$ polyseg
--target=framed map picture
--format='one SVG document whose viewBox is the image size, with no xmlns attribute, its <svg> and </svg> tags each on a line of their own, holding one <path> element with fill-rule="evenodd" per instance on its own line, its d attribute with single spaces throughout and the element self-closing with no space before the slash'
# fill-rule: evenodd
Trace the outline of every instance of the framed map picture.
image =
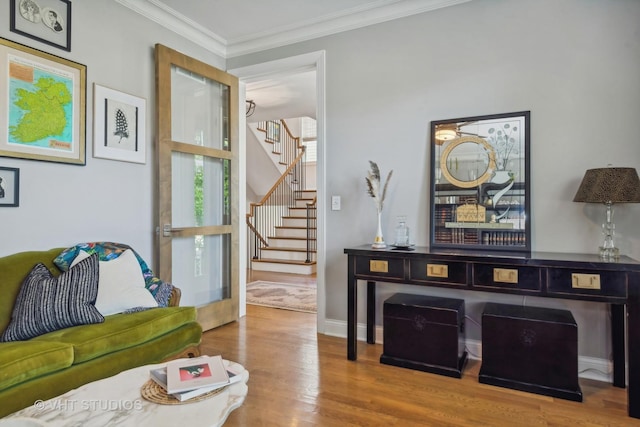
<svg viewBox="0 0 640 427">
<path fill-rule="evenodd" d="M 85 165 L 86 80 L 86 66 L 78 63 L 0 38 L 0 81 L 8 83 L 0 85 L 0 105 L 9 107 L 0 111 L 0 156 Z"/>
<path fill-rule="evenodd" d="M 93 157 L 124 161 L 144 164 L 146 160 L 145 125 L 146 121 L 146 103 L 144 99 L 102 86 L 94 83 L 94 120 Z"/>
</svg>

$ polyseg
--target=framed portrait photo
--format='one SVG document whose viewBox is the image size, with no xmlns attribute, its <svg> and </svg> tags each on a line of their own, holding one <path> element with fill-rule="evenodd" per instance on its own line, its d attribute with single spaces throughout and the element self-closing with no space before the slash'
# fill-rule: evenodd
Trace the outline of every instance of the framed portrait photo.
<svg viewBox="0 0 640 427">
<path fill-rule="evenodd" d="M 146 100 L 142 98 L 105 87 L 94 83 L 94 134 L 93 157 L 100 158 L 146 164 L 146 143 L 145 139 L 146 109 Z"/>
<path fill-rule="evenodd" d="M 7 83 L 0 85 L 0 105 L 8 107 L 0 109 L 0 156 L 84 165 L 85 161 L 86 83 L 86 66 L 69 60 L 4 39 L 0 38 L 0 81 Z"/>
<path fill-rule="evenodd" d="M 67 51 L 71 51 L 71 0 L 10 0 L 10 30 L 14 32 L 38 41 Z"/>
<path fill-rule="evenodd" d="M 19 168 L 0 167 L 0 207 L 19 207 Z"/>
</svg>

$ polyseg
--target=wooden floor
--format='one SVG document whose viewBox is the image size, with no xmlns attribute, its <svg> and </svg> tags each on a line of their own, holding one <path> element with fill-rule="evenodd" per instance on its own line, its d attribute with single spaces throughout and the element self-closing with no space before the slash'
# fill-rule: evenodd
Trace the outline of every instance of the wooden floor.
<svg viewBox="0 0 640 427">
<path fill-rule="evenodd" d="M 590 380 L 580 380 L 585 402 L 577 403 L 478 383 L 479 361 L 470 361 L 461 380 L 380 364 L 381 346 L 358 342 L 358 361 L 348 361 L 346 357 L 346 339 L 316 334 L 316 315 L 248 305 L 247 316 L 238 321 L 204 333 L 202 347 L 203 354 L 221 354 L 226 358 L 243 364 L 250 372 L 248 395 L 243 405 L 231 413 L 225 426 L 507 426 L 640 426 L 640 421 L 626 416 L 626 390 L 613 387 L 609 384 Z"/>
</svg>

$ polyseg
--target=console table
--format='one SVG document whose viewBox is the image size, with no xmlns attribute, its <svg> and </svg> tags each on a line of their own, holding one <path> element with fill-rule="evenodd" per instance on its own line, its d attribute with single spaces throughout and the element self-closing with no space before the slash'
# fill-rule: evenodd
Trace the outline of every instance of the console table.
<svg viewBox="0 0 640 427">
<path fill-rule="evenodd" d="M 433 249 L 418 246 L 414 250 L 373 249 L 368 245 L 343 250 L 348 256 L 348 311 L 347 356 L 349 360 L 357 360 L 357 280 L 367 281 L 367 343 L 375 344 L 375 298 L 376 282 L 404 284 L 455 289 L 589 301 L 607 303 L 611 305 L 611 328 L 613 359 L 613 385 L 624 388 L 628 384 L 628 412 L 631 417 L 640 418 L 640 262 L 625 256 L 621 257 L 617 262 L 605 262 L 596 255 L 563 253 L 519 253 Z M 625 379 L 625 360 L 628 365 L 628 383 Z M 626 336 L 625 331 L 625 307 L 626 311 Z M 627 351 L 625 355 L 625 340 L 627 344 Z"/>
</svg>

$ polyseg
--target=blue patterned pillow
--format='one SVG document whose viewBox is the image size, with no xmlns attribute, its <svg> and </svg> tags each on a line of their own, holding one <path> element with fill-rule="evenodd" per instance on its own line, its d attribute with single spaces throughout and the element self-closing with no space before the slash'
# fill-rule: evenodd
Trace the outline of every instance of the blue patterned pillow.
<svg viewBox="0 0 640 427">
<path fill-rule="evenodd" d="M 22 285 L 15 303 L 10 324 L 4 332 L 0 341 L 4 342 L 26 340 L 56 330 L 78 325 L 104 322 L 104 318 L 94 306 L 98 291 L 99 266 L 97 255 L 93 255 L 57 277 L 53 276 L 46 266 L 40 263 L 35 266 L 24 281 Z"/>
<path fill-rule="evenodd" d="M 67 271 L 80 251 L 83 251 L 89 254 L 98 253 L 100 261 L 109 261 L 118 257 L 126 250 L 129 249 L 134 253 L 140 265 L 145 282 L 146 287 L 155 299 L 159 307 L 167 307 L 173 289 L 173 285 L 156 277 L 153 272 L 146 263 L 135 250 L 128 245 L 122 243 L 110 242 L 89 242 L 85 243 L 80 243 L 66 249 L 52 261 L 61 271 Z"/>
</svg>

